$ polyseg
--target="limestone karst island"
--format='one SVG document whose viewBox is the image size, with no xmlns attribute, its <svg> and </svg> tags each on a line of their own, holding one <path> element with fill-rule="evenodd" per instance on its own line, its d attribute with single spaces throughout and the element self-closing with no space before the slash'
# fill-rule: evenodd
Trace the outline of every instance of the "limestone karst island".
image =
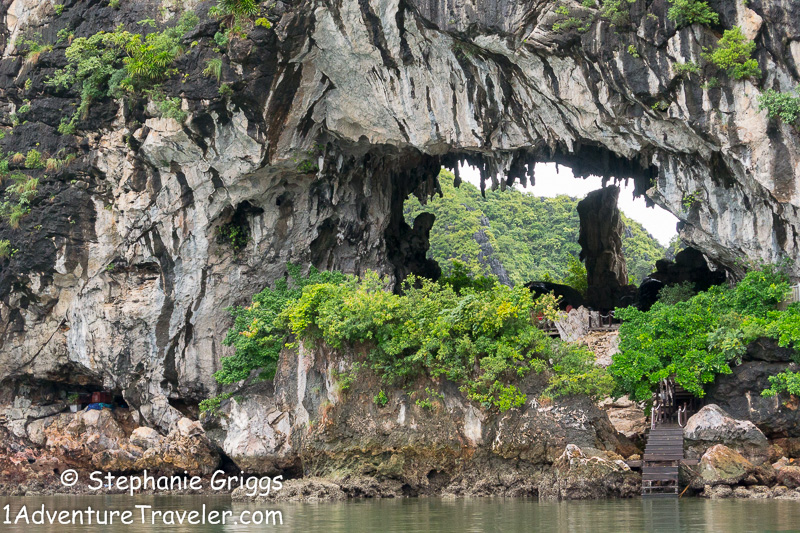
<svg viewBox="0 0 800 533">
<path fill-rule="evenodd" d="M 294 531 L 298 532 L 629 531 L 800 531 L 800 0 L 3 0 L 0 4 L 0 525 L 2 532 Z"/>
</svg>

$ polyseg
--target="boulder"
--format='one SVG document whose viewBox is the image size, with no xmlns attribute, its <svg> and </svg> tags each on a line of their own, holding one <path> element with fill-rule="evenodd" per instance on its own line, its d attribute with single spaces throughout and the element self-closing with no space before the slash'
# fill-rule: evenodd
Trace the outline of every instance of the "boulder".
<svg viewBox="0 0 800 533">
<path fill-rule="evenodd" d="M 180 435 L 186 437 L 196 436 L 205 434 L 202 426 L 199 421 L 193 421 L 185 417 L 180 419 L 177 423 L 177 430 Z"/>
<path fill-rule="evenodd" d="M 787 465 L 776 469 L 776 480 L 778 484 L 791 488 L 796 488 L 800 487 L 800 466 Z"/>
<path fill-rule="evenodd" d="M 647 417 L 645 416 L 643 407 L 624 396 L 615 400 L 607 400 L 600 403 L 600 407 L 604 409 L 607 413 L 610 421 L 616 430 L 632 440 L 643 436 L 649 427 Z"/>
<path fill-rule="evenodd" d="M 622 497 L 630 497 L 640 493 L 641 489 L 639 476 L 633 473 L 624 461 L 607 459 L 599 455 L 590 455 L 574 444 L 569 444 L 554 463 L 552 475 L 545 478 L 539 489 L 540 499 L 595 499 L 613 496 Z"/>
<path fill-rule="evenodd" d="M 145 450 L 159 446 L 164 438 L 154 429 L 147 427 L 137 427 L 132 433 L 130 437 L 130 441 L 133 445 L 141 448 Z"/>
<path fill-rule="evenodd" d="M 750 421 L 734 419 L 726 412 L 714 403 L 705 406 L 688 420 L 684 432 L 687 448 L 699 457 L 710 447 L 716 444 L 722 444 L 739 452 L 756 464 L 761 464 L 767 461 L 769 457 L 769 442 L 762 432 Z"/>
<path fill-rule="evenodd" d="M 755 466 L 740 454 L 722 444 L 718 444 L 710 448 L 703 456 L 699 464 L 698 475 L 692 482 L 692 486 L 697 489 L 709 486 L 720 485 L 736 485 L 756 470 Z"/>
</svg>

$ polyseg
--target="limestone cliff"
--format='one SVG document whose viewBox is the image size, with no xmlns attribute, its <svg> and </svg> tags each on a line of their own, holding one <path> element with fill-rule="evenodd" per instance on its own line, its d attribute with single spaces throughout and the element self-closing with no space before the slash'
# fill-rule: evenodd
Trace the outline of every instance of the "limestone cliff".
<svg viewBox="0 0 800 533">
<path fill-rule="evenodd" d="M 3 222 L 0 234 L 17 251 L 0 260 L 0 380 L 102 385 L 119 393 L 148 422 L 166 432 L 180 420 L 179 404 L 194 403 L 217 392 L 212 375 L 226 349 L 220 344 L 228 325 L 224 307 L 245 301 L 257 290 L 284 275 L 287 261 L 358 272 L 374 268 L 398 279 L 433 267 L 425 261 L 425 219 L 416 232 L 402 221 L 402 201 L 410 194 L 433 194 L 439 167 L 466 160 L 478 166 L 492 186 L 531 178 L 534 161 L 554 161 L 572 166 L 575 172 L 634 179 L 639 191 L 681 218 L 681 238 L 736 273 L 741 260 L 773 260 L 798 254 L 800 142 L 797 131 L 757 110 L 756 96 L 766 88 L 788 90 L 800 81 L 800 4 L 791 0 L 752 0 L 748 3 L 711 2 L 720 15 L 719 26 L 677 28 L 667 17 L 665 0 L 630 3 L 629 22 L 612 25 L 593 3 L 490 0 L 474 3 L 415 0 L 330 0 L 279 2 L 262 7 L 269 24 L 253 25 L 227 42 L 216 38 L 221 20 L 208 14 L 211 2 L 128 0 L 115 7 L 101 1 L 67 0 L 63 3 L 5 0 L 0 67 L 0 119 L 7 133 L 0 143 L 5 154 L 77 155 L 74 161 L 44 169 L 33 163 L 27 174 L 40 178 L 38 190 L 17 229 Z M 94 99 L 72 134 L 57 134 L 56 129 L 79 101 L 79 89 L 44 84 L 66 62 L 64 51 L 70 41 L 122 25 L 134 33 L 173 23 L 181 10 L 196 10 L 201 21 L 181 39 L 183 51 L 161 88 L 187 115 L 168 118 L 142 94 Z M 707 64 L 699 75 L 678 75 L 675 62 L 700 61 L 701 48 L 714 45 L 722 29 L 738 25 L 756 42 L 761 79 L 701 84 L 717 72 Z M 585 30 L 554 30 L 565 9 L 586 24 Z M 213 58 L 220 58 L 220 87 L 214 75 L 203 75 Z M 221 235 L 231 231 L 248 236 L 242 247 Z"/>
</svg>

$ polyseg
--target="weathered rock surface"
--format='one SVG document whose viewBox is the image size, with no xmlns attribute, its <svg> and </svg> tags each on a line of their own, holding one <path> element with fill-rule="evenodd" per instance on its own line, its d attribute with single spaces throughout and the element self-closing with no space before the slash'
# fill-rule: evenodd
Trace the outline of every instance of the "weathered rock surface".
<svg viewBox="0 0 800 533">
<path fill-rule="evenodd" d="M 627 268 L 622 249 L 622 236 L 624 227 L 618 207 L 619 187 L 610 186 L 591 192 L 576 205 L 580 220 L 579 243 L 582 247 L 580 258 L 585 262 L 587 278 L 587 300 L 591 306 L 604 312 L 615 309 L 620 303 L 620 299 L 628 282 Z"/>
<path fill-rule="evenodd" d="M 634 179 L 638 190 L 679 217 L 681 238 L 738 275 L 744 262 L 798 256 L 800 139 L 794 129 L 758 110 L 757 96 L 768 88 L 788 91 L 799 83 L 800 39 L 798 2 L 766 0 L 723 9 L 720 27 L 742 24 L 755 41 L 762 78 L 704 86 L 701 80 L 720 75 L 708 65 L 700 75 L 679 76 L 675 63 L 700 60 L 701 50 L 716 43 L 719 29 L 696 25 L 679 29 L 666 17 L 667 3 L 630 7 L 631 27 L 620 28 L 599 16 L 598 9 L 570 1 L 566 8 L 589 18 L 589 31 L 553 31 L 559 5 L 492 0 L 477 6 L 429 0 L 351 0 L 276 2 L 270 13 L 272 29 L 256 28 L 226 48 L 220 82 L 233 84 L 233 96 L 220 95 L 218 81 L 202 74 L 213 53 L 219 21 L 205 15 L 212 2 L 188 2 L 204 19 L 186 38 L 174 75 L 161 85 L 166 95 L 179 98 L 187 120 L 164 119 L 146 99 L 95 99 L 73 136 L 55 133 L 65 111 L 78 103 L 80 87 L 57 89 L 43 82 L 65 63 L 61 28 L 83 37 L 121 25 L 139 32 L 141 19 L 173 20 L 179 8 L 150 0 L 131 0 L 120 11 L 103 2 L 76 0 L 55 17 L 50 2 L 4 2 L 0 68 L 0 121 L 6 133 L 0 144 L 4 154 L 25 153 L 35 147 L 46 157 L 72 152 L 78 159 L 55 172 L 25 169 L 42 183 L 18 229 L 2 223 L 0 234 L 18 252 L 0 260 L 0 383 L 15 392 L 26 379 L 40 390 L 81 385 L 114 390 L 148 424 L 169 435 L 183 416 L 177 405 L 193 405 L 219 391 L 212 375 L 230 349 L 221 344 L 230 323 L 222 309 L 245 302 L 257 291 L 285 275 L 287 261 L 356 273 L 373 268 L 396 279 L 432 266 L 425 261 L 425 218 L 415 230 L 403 222 L 402 202 L 412 192 L 423 197 L 435 191 L 438 169 L 465 160 L 480 167 L 486 181 L 498 186 L 533 177 L 533 162 L 553 161 L 572 166 L 576 174 Z M 529 405 L 518 419 L 529 437 L 550 420 L 568 427 L 545 432 L 544 443 L 518 445 L 515 453 L 547 458 L 569 442 L 581 415 Z M 251 439 L 248 430 L 232 431 L 225 445 L 263 468 L 300 455 L 274 451 L 298 445 L 273 426 Z M 266 418 L 268 413 L 290 413 L 289 427 L 298 427 L 320 406 L 290 403 L 279 388 L 272 403 L 239 406 L 232 417 Z M 441 443 L 441 455 L 455 458 L 466 435 L 476 436 L 474 417 Z M 249 236 L 246 247 L 236 252 L 218 235 L 231 224 Z M 29 58 L 17 38 L 38 35 L 54 48 Z M 393 416 L 421 417 L 406 399 L 394 399 Z M 782 416 L 767 432 L 792 436 L 789 416 Z M 11 442 L 24 437 L 20 421 L 2 430 Z M 486 420 L 488 436 L 505 430 L 499 419 Z M 462 405 L 451 408 L 464 419 L 478 416 Z M 364 428 L 351 441 L 368 445 Z M 638 58 L 625 52 L 635 38 Z M 31 434 L 42 441 L 42 421 Z M 386 424 L 384 415 L 364 425 Z"/>
<path fill-rule="evenodd" d="M 699 477 L 692 480 L 692 485 L 696 488 L 701 488 L 705 486 L 724 485 L 735 485 L 754 472 L 756 467 L 741 455 L 722 444 L 717 444 L 706 451 L 699 463 Z"/>
<path fill-rule="evenodd" d="M 99 470 L 105 472 L 140 472 L 146 470 L 152 473 L 170 474 L 209 475 L 220 465 L 220 457 L 198 422 L 184 418 L 179 421 L 175 430 L 163 437 L 151 428 L 137 426 L 132 413 L 126 409 L 104 409 L 56 414 L 30 422 L 21 434 L 12 439 L 4 439 L 0 444 L 0 464 L 5 469 L 0 476 L 0 486 L 16 478 L 33 480 L 37 479 L 57 487 L 57 473 L 64 469 L 71 468 L 86 472 Z M 84 484 L 89 480 L 83 475 Z"/>
<path fill-rule="evenodd" d="M 800 438 L 800 404 L 796 398 L 786 394 L 779 394 L 773 397 L 762 397 L 760 392 L 770 386 L 768 377 L 786 370 L 798 371 L 798 367 L 795 363 L 769 362 L 762 359 L 770 357 L 784 357 L 785 350 L 762 350 L 752 347 L 747 350 L 762 360 L 746 361 L 734 367 L 731 374 L 718 376 L 707 393 L 708 401 L 716 403 L 734 418 L 753 421 L 769 438 Z"/>
<path fill-rule="evenodd" d="M 776 469 L 776 480 L 778 484 L 791 488 L 796 488 L 800 487 L 800 466 L 792 465 L 782 465 Z"/>
<path fill-rule="evenodd" d="M 722 444 L 740 453 L 756 464 L 761 464 L 769 459 L 769 442 L 762 432 L 750 421 L 735 419 L 714 403 L 705 406 L 688 420 L 684 430 L 685 444 L 689 451 L 699 456 L 704 454 L 711 447 L 718 444 Z"/>
<path fill-rule="evenodd" d="M 565 399 L 546 406 L 535 401 L 546 384 L 541 376 L 531 375 L 519 385 L 529 398 L 524 406 L 504 413 L 477 407 L 467 400 L 453 382 L 421 380 L 402 390 L 386 388 L 371 371 L 362 368 L 348 390 L 341 391 L 332 374 L 350 372 L 350 359 L 323 347 L 309 348 L 302 345 L 298 352 L 283 352 L 274 384 L 259 384 L 222 403 L 219 415 L 203 418 L 207 433 L 235 463 L 249 472 L 270 474 L 291 472 L 313 478 L 322 478 L 339 486 L 347 495 L 416 495 L 421 494 L 539 496 L 543 498 L 596 497 L 603 495 L 629 496 L 635 475 L 615 461 L 639 451 L 613 429 L 604 413 L 585 399 Z M 592 461 L 575 463 L 575 471 L 567 469 L 557 475 L 554 465 L 569 444 L 592 452 Z M 589 477 L 581 487 L 579 478 L 596 466 L 598 472 L 607 466 L 609 485 L 592 488 Z M 383 387 L 390 401 L 380 408 L 371 399 Z M 561 475 L 563 490 L 553 491 L 549 488 L 556 476 Z M 428 397 L 434 408 L 421 407 L 414 400 Z M 428 388 L 443 396 L 430 396 Z"/>
<path fill-rule="evenodd" d="M 543 496 L 548 499 L 593 499 L 614 496 L 630 497 L 641 494 L 641 485 L 639 476 L 633 473 L 623 460 L 610 460 L 595 456 L 589 456 L 576 446 L 570 443 L 565 449 L 563 453 L 553 464 L 553 479 L 552 484 L 544 484 Z"/>
<path fill-rule="evenodd" d="M 638 307 L 645 311 L 649 310 L 657 300 L 661 289 L 665 286 L 686 282 L 691 283 L 695 291 L 706 291 L 712 286 L 726 282 L 726 272 L 718 270 L 712 271 L 709 267 L 706 259 L 701 252 L 691 247 L 687 247 L 676 255 L 674 261 L 663 259 L 656 261 L 656 271 L 643 280 L 638 292 Z"/>
<path fill-rule="evenodd" d="M 609 399 L 600 403 L 600 407 L 604 409 L 607 413 L 610 421 L 614 428 L 627 437 L 635 440 L 643 438 L 646 432 L 649 428 L 649 421 L 645 415 L 643 406 L 632 401 L 625 396 L 615 400 Z"/>
</svg>

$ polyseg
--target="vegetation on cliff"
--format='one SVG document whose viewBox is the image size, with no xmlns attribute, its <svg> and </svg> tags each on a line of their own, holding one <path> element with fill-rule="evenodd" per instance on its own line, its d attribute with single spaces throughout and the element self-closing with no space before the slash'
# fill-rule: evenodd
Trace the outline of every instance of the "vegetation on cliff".
<svg viewBox="0 0 800 533">
<path fill-rule="evenodd" d="M 453 186 L 454 175 L 445 169 L 439 175 L 443 196 L 433 198 L 424 206 L 414 197 L 405 202 L 405 216 L 411 225 L 416 216 L 423 212 L 431 212 L 437 217 L 431 233 L 429 256 L 440 264 L 446 273 L 450 268 L 450 260 L 456 259 L 465 263 L 474 274 L 492 274 L 490 258 L 497 260 L 505 270 L 513 284 L 521 284 L 534 280 L 550 280 L 571 283 L 567 278 L 574 275 L 576 267 L 572 264 L 579 255 L 579 218 L 576 208 L 578 200 L 570 197 L 542 198 L 512 188 L 488 193 L 484 199 L 476 187 L 464 182 L 457 188 Z M 654 270 L 655 261 L 665 256 L 665 249 L 638 223 L 622 215 L 627 230 L 623 236 L 623 249 L 631 280 L 637 283 Z M 484 238 L 491 249 L 491 256 L 487 257 L 478 240 Z"/>
<path fill-rule="evenodd" d="M 514 383 L 532 372 L 545 373 L 550 381 L 544 395 L 552 398 L 575 393 L 601 398 L 609 393 L 613 384 L 605 370 L 594 366 L 594 355 L 584 347 L 552 339 L 537 326 L 538 320 L 556 317 L 555 299 L 551 296 L 534 300 L 529 290 L 523 287 L 508 287 L 489 277 L 471 278 L 464 269 L 456 269 L 453 275 L 436 282 L 411 276 L 406 281 L 401 295 L 391 293 L 389 280 L 370 272 L 361 278 L 335 273 L 320 273 L 313 269 L 307 277 L 300 276 L 297 267 L 291 267 L 292 285 L 282 281 L 256 295 L 250 307 L 232 309 L 236 321 L 225 342 L 236 347 L 234 356 L 223 358 L 223 369 L 215 375 L 221 383 L 233 383 L 247 378 L 257 368 L 265 379 L 273 375 L 280 350 L 290 337 L 307 342 L 322 342 L 338 350 L 357 345 L 369 346 L 365 363 L 388 385 L 401 387 L 420 376 L 448 379 L 459 384 L 470 399 L 503 410 L 522 405 L 527 399 Z"/>
<path fill-rule="evenodd" d="M 752 271 L 734 288 L 717 286 L 682 301 L 658 302 L 646 313 L 632 307 L 616 310 L 616 316 L 623 321 L 620 327 L 620 350 L 609 369 L 616 382 L 618 395 L 626 394 L 635 400 L 648 401 L 660 380 L 674 375 L 677 383 L 701 398 L 704 394 L 704 385 L 713 381 L 717 374 L 731 374 L 731 366 L 740 363 L 749 343 L 761 337 L 774 338 L 783 347 L 795 347 L 800 361 L 800 303 L 791 304 L 784 312 L 775 307 L 785 298 L 789 287 L 788 276 L 777 266 L 766 266 Z M 797 392 L 797 377 L 789 372 L 772 378 L 772 386 L 763 393 L 769 395 L 788 390 Z"/>
</svg>

